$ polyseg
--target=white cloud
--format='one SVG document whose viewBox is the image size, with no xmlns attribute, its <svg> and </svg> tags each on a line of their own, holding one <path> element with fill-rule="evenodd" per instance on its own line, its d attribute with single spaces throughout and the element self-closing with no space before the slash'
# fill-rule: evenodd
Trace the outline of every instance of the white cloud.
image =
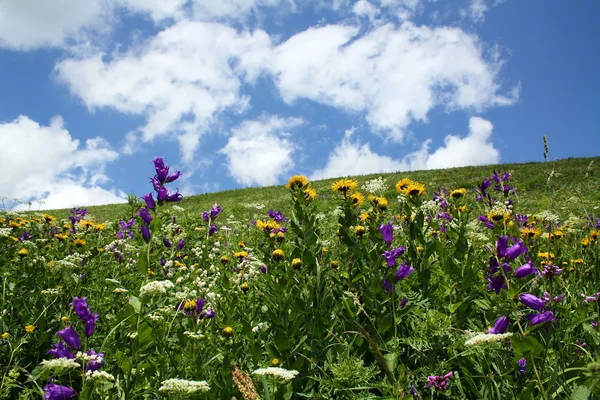
<svg viewBox="0 0 600 400">
<path fill-rule="evenodd" d="M 379 9 L 367 0 L 359 0 L 353 5 L 352 12 L 358 16 L 365 16 L 372 20 L 380 13 Z"/>
<path fill-rule="evenodd" d="M 226 155 L 229 173 L 237 182 L 247 186 L 257 185 L 262 186 L 275 185 L 283 175 L 287 174 L 294 165 L 292 157 L 294 146 L 289 138 L 289 131 L 301 125 L 303 121 L 298 118 L 282 118 L 275 116 L 264 117 L 258 120 L 246 121 L 232 131 L 233 135 L 229 139 L 227 144 L 220 152 Z"/>
<path fill-rule="evenodd" d="M 342 141 L 331 153 L 324 168 L 313 172 L 310 179 L 321 179 L 345 176 L 412 170 L 440 169 L 464 166 L 496 164 L 500 162 L 500 153 L 489 140 L 494 126 L 490 122 L 479 117 L 470 117 L 469 122 L 469 132 L 465 138 L 455 135 L 445 136 L 444 145 L 430 152 L 431 139 L 424 142 L 419 150 L 408 154 L 399 159 L 375 153 L 371 150 L 369 145 L 351 141 L 352 131 L 347 131 Z"/>
<path fill-rule="evenodd" d="M 6 0 L 0 2 L 0 47 L 25 50 L 48 46 L 57 46 L 62 45 L 65 39 L 78 34 L 83 28 L 88 29 L 99 28 L 105 10 L 102 0 L 63 0 L 59 1 L 45 0 Z"/>
<path fill-rule="evenodd" d="M 140 47 L 113 56 L 112 60 L 105 60 L 105 55 L 101 54 L 79 59 L 71 58 L 57 64 L 56 71 L 59 79 L 67 84 L 72 91 L 79 96 L 90 109 L 105 107 L 110 107 L 125 113 L 139 114 L 146 117 L 146 124 L 137 131 L 128 135 L 128 150 L 132 149 L 133 143 L 141 138 L 145 142 L 153 141 L 157 136 L 170 135 L 179 140 L 184 161 L 190 162 L 199 143 L 200 138 L 222 111 L 241 112 L 248 107 L 248 99 L 241 91 L 242 78 L 251 81 L 258 76 L 270 47 L 270 38 L 264 31 L 240 32 L 221 24 L 182 21 L 162 31 Z"/>
<path fill-rule="evenodd" d="M 429 111 L 440 104 L 450 109 L 480 110 L 492 106 L 512 104 L 515 98 L 500 94 L 496 80 L 501 61 L 497 59 L 485 60 L 483 47 L 477 38 L 457 28 L 416 26 L 410 23 L 405 23 L 398 27 L 389 24 L 378 27 L 361 37 L 356 37 L 359 28 L 348 25 L 331 25 L 309 29 L 295 35 L 275 48 L 273 57 L 269 58 L 269 68 L 274 76 L 282 97 L 288 103 L 293 103 L 296 99 L 305 98 L 352 112 L 364 113 L 372 128 L 397 141 L 402 140 L 405 130 L 412 121 L 426 121 Z"/>
<path fill-rule="evenodd" d="M 45 199 L 43 209 L 62 208 L 78 205 L 90 205 L 123 202 L 124 192 L 104 189 L 97 185 L 109 181 L 104 174 L 105 165 L 118 157 L 117 153 L 109 148 L 108 144 L 101 138 L 88 139 L 82 148 L 64 127 L 62 118 L 56 116 L 48 126 L 42 126 L 24 115 L 10 122 L 0 123 L 0 147 L 2 151 L 3 166 L 8 173 L 0 174 L 0 194 L 25 201 Z"/>
<path fill-rule="evenodd" d="M 279 12 L 286 10 L 293 11 L 296 7 L 293 0 L 222 0 L 218 1 L 210 0 L 192 0 L 193 18 L 197 20 L 211 21 L 227 19 L 242 20 L 246 19 L 249 15 L 253 14 L 258 17 L 261 8 L 269 8 L 273 9 L 277 7 Z"/>
</svg>

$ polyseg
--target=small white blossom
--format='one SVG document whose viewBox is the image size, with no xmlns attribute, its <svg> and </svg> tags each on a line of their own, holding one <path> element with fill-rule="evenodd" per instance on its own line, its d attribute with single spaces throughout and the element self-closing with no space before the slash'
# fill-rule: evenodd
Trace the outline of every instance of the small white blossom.
<svg viewBox="0 0 600 400">
<path fill-rule="evenodd" d="M 149 283 L 145 285 L 140 288 L 140 296 L 150 296 L 164 294 L 166 293 L 167 289 L 170 289 L 174 287 L 174 285 L 171 281 L 166 280 L 162 281 L 154 281 Z"/>
<path fill-rule="evenodd" d="M 473 336 L 465 342 L 465 346 L 469 347 L 492 343 L 500 342 L 510 338 L 513 334 L 512 333 L 496 334 L 480 333 Z"/>
<path fill-rule="evenodd" d="M 125 294 L 128 293 L 128 290 L 124 288 L 115 288 L 113 291 L 113 293 L 121 294 Z"/>
<path fill-rule="evenodd" d="M 114 378 L 115 379 L 113 375 L 104 371 L 100 371 L 96 370 L 97 371 L 87 371 L 85 375 L 87 379 L 95 380 L 99 380 L 114 381 Z"/>
<path fill-rule="evenodd" d="M 386 181 L 382 177 L 378 177 L 378 178 L 365 182 L 361 187 L 364 191 L 374 194 L 381 195 L 386 189 Z"/>
<path fill-rule="evenodd" d="M 64 358 L 57 358 L 50 360 L 42 360 L 41 365 L 46 369 L 53 370 L 60 369 L 77 368 L 81 366 L 74 359 Z"/>
<path fill-rule="evenodd" d="M 201 334 L 189 331 L 185 331 L 184 334 L 186 336 L 192 339 L 198 340 L 206 338 L 205 337 L 205 336 Z"/>
<path fill-rule="evenodd" d="M 59 290 L 54 288 L 49 288 L 51 289 L 46 289 L 41 291 L 40 293 L 46 295 L 54 295 L 59 293 Z"/>
<path fill-rule="evenodd" d="M 297 376 L 300 372 L 293 370 L 288 370 L 278 367 L 270 367 L 266 368 L 262 368 L 258 369 L 253 372 L 254 375 L 269 375 L 281 378 L 286 382 L 291 380 Z"/>
<path fill-rule="evenodd" d="M 186 394 L 197 392 L 210 390 L 209 384 L 205 381 L 191 381 L 180 379 L 169 379 L 162 382 L 162 385 L 159 389 L 160 392 L 183 393 Z"/>
</svg>

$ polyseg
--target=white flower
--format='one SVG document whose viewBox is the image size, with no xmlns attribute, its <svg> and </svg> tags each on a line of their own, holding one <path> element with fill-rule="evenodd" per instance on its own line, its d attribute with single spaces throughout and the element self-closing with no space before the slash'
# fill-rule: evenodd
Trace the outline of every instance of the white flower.
<svg viewBox="0 0 600 400">
<path fill-rule="evenodd" d="M 124 288 L 115 288 L 113 291 L 113 293 L 122 294 L 128 293 L 128 290 Z"/>
<path fill-rule="evenodd" d="M 109 283 L 118 284 L 120 284 L 120 281 L 116 279 L 108 278 L 106 278 L 105 281 Z"/>
<path fill-rule="evenodd" d="M 103 356 L 99 354 L 89 354 L 80 351 L 76 353 L 76 358 L 81 361 L 82 361 L 86 364 L 88 364 L 94 362 L 98 364 L 103 364 Z"/>
<path fill-rule="evenodd" d="M 270 367 L 266 368 L 262 368 L 258 369 L 253 372 L 254 375 L 269 375 L 281 378 L 286 382 L 291 380 L 297 376 L 300 372 L 293 370 L 288 370 L 278 367 Z"/>
<path fill-rule="evenodd" d="M 511 337 L 513 333 L 496 334 L 480 333 L 473 336 L 465 342 L 465 346 L 469 347 L 492 343 L 500 342 Z"/>
<path fill-rule="evenodd" d="M 54 295 L 59 293 L 59 290 L 54 288 L 50 288 L 52 289 L 46 289 L 41 291 L 40 293 L 46 295 Z"/>
<path fill-rule="evenodd" d="M 386 188 L 386 182 L 382 177 L 378 177 L 378 178 L 365 182 L 361 187 L 364 191 L 371 193 L 380 195 L 380 194 L 384 192 Z"/>
<path fill-rule="evenodd" d="M 81 366 L 74 359 L 64 358 L 57 358 L 50 360 L 43 360 L 41 363 L 44 368 L 51 370 L 60 369 L 77 368 Z"/>
<path fill-rule="evenodd" d="M 205 337 L 205 336 L 201 334 L 189 331 L 185 331 L 184 334 L 186 336 L 192 339 L 198 340 L 206 338 Z"/>
<path fill-rule="evenodd" d="M 183 393 L 192 393 L 202 391 L 207 391 L 211 389 L 206 381 L 191 381 L 180 379 L 169 379 L 162 382 L 162 386 L 158 390 L 162 392 Z"/>
<path fill-rule="evenodd" d="M 168 280 L 162 281 L 154 281 L 149 283 L 145 285 L 140 288 L 140 296 L 150 296 L 164 294 L 166 293 L 167 289 L 170 289 L 174 287 L 174 284 Z"/>
<path fill-rule="evenodd" d="M 95 370 L 97 371 L 87 371 L 85 375 L 86 375 L 86 378 L 94 380 L 101 380 L 114 381 L 115 377 L 111 374 L 103 371 L 99 371 Z"/>
</svg>

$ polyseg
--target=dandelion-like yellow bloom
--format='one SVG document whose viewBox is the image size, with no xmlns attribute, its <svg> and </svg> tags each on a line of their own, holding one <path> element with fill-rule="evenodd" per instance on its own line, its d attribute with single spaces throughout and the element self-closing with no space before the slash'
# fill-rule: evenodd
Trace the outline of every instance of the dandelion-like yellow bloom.
<svg viewBox="0 0 600 400">
<path fill-rule="evenodd" d="M 281 365 L 281 360 L 278 358 L 273 358 L 272 360 L 271 358 L 270 365 L 273 367 L 277 367 Z"/>
<path fill-rule="evenodd" d="M 574 259 L 570 260 L 571 263 L 576 265 L 580 265 L 584 264 L 584 260 L 582 259 Z"/>
<path fill-rule="evenodd" d="M 186 311 L 191 311 L 196 309 L 196 300 L 187 300 L 184 302 L 183 309 Z"/>
<path fill-rule="evenodd" d="M 587 247 L 589 246 L 590 242 L 589 238 L 584 238 L 581 242 L 582 247 L 586 248 Z"/>
<path fill-rule="evenodd" d="M 9 226 L 14 228 L 18 228 L 22 225 L 14 221 L 10 221 L 9 224 Z"/>
<path fill-rule="evenodd" d="M 600 231 L 598 230 L 591 230 L 589 236 L 590 240 L 595 241 L 597 241 L 598 237 L 599 235 L 600 237 Z"/>
<path fill-rule="evenodd" d="M 56 234 L 53 236 L 60 240 L 63 241 L 61 240 L 66 240 L 68 237 L 68 235 L 66 234 Z"/>
<path fill-rule="evenodd" d="M 365 226 L 359 225 L 354 228 L 354 231 L 357 236 L 361 236 L 365 234 L 366 230 Z"/>
<path fill-rule="evenodd" d="M 285 254 L 283 250 L 279 249 L 275 249 L 272 253 L 272 257 L 276 260 L 281 260 L 285 258 Z"/>
<path fill-rule="evenodd" d="M 7 332 L 4 332 L 1 336 L 0 334 L 0 338 L 4 340 L 7 340 L 10 336 L 11 335 Z"/>
<path fill-rule="evenodd" d="M 334 269 L 338 267 L 339 265 L 339 261 L 337 260 L 331 260 L 329 264 L 331 268 L 335 268 Z"/>
<path fill-rule="evenodd" d="M 297 269 L 299 269 L 303 264 L 302 260 L 299 258 L 294 258 L 291 263 L 292 268 Z"/>
<path fill-rule="evenodd" d="M 242 248 L 243 250 L 246 246 L 246 242 L 244 241 L 239 241 L 238 243 L 238 247 Z M 258 227 L 258 222 L 260 221 L 257 221 L 257 225 Z M 262 221 L 261 222 L 262 224 Z"/>
<path fill-rule="evenodd" d="M 233 328 L 229 326 L 228 326 L 224 328 L 221 333 L 223 334 L 221 335 L 227 338 L 233 336 L 234 332 Z"/>
<path fill-rule="evenodd" d="M 16 237 L 12 236 L 8 236 L 8 238 L 15 242 L 17 242 L 20 240 Z"/>
<path fill-rule="evenodd" d="M 411 179 L 407 178 L 404 178 L 402 179 L 396 183 L 395 187 L 398 193 L 405 193 L 405 191 L 408 187 L 409 186 L 414 183 Z"/>
<path fill-rule="evenodd" d="M 56 220 L 57 219 L 53 216 L 48 214 L 43 214 L 42 217 L 47 223 L 50 223 Z"/>
<path fill-rule="evenodd" d="M 32 333 L 36 328 L 36 326 L 32 325 L 26 325 L 25 328 L 24 328 L 27 333 Z"/>
<path fill-rule="evenodd" d="M 458 199 L 462 197 L 467 194 L 467 189 L 465 188 L 460 188 L 458 189 L 452 190 L 449 194 L 452 199 Z"/>
<path fill-rule="evenodd" d="M 334 192 L 337 192 L 346 195 L 347 193 L 352 191 L 358 187 L 358 182 L 359 181 L 345 178 L 340 180 L 333 183 L 331 187 Z"/>
<path fill-rule="evenodd" d="M 462 205 L 462 206 L 457 207 L 457 210 L 460 212 L 465 212 L 467 210 L 467 206 L 466 205 Z"/>
<path fill-rule="evenodd" d="M 67 322 L 71 319 L 70 318 L 69 316 L 63 316 L 62 318 L 61 316 L 61 321 L 66 322 Z"/>
<path fill-rule="evenodd" d="M 501 222 L 502 220 L 509 219 L 510 215 L 497 210 L 493 210 L 495 211 L 490 211 L 487 215 L 488 220 L 489 220 L 495 223 Z"/>
<path fill-rule="evenodd" d="M 541 233 L 539 229 L 534 227 L 524 227 L 519 230 L 519 231 L 523 239 L 528 238 L 532 239 L 538 237 L 542 234 Z"/>
<path fill-rule="evenodd" d="M 19 256 L 23 256 L 23 257 L 27 255 L 28 254 L 28 250 L 25 248 L 20 249 L 17 253 Z"/>
<path fill-rule="evenodd" d="M 98 223 L 100 224 L 96 224 L 94 227 L 96 231 L 101 231 L 105 229 L 106 227 L 106 225 L 102 223 Z"/>
<path fill-rule="evenodd" d="M 310 201 L 315 199 L 317 195 L 317 193 L 315 189 L 311 187 L 309 187 L 303 191 L 304 193 L 304 200 L 306 201 Z"/>
<path fill-rule="evenodd" d="M 555 254 L 551 252 L 538 252 L 538 257 L 541 258 L 550 260 L 554 258 L 555 256 Z"/>
<path fill-rule="evenodd" d="M 81 220 L 79 223 L 82 227 L 86 228 L 90 227 L 93 228 L 95 226 L 93 222 L 86 220 Z"/>
<path fill-rule="evenodd" d="M 244 282 L 240 285 L 240 288 L 244 293 L 248 292 L 249 288 L 249 286 L 248 282 Z"/>
<path fill-rule="evenodd" d="M 551 240 L 556 239 L 560 239 L 564 238 L 564 231 L 560 228 L 549 234 L 548 238 Z"/>
<path fill-rule="evenodd" d="M 363 203 L 365 198 L 363 194 L 359 192 L 354 192 L 356 193 L 352 193 L 352 194 L 350 197 L 353 206 L 358 207 L 362 206 Z"/>
<path fill-rule="evenodd" d="M 236 258 L 240 259 L 244 259 L 248 257 L 248 252 L 244 251 L 239 251 L 241 252 L 236 252 L 232 255 Z"/>
<path fill-rule="evenodd" d="M 285 238 L 285 233 L 280 231 L 281 232 L 277 232 L 277 235 L 276 233 L 275 237 L 278 242 L 282 242 Z"/>
<path fill-rule="evenodd" d="M 293 190 L 307 186 L 310 183 L 306 176 L 299 175 L 295 175 L 290 178 L 288 182 L 285 186 L 287 188 Z"/>
<path fill-rule="evenodd" d="M 84 246 L 86 243 L 86 241 L 82 239 L 75 239 L 73 242 L 75 246 L 80 247 Z"/>
<path fill-rule="evenodd" d="M 226 264 L 230 262 L 230 261 L 229 257 L 225 256 L 222 256 L 220 259 L 221 264 L 225 265 Z"/>
<path fill-rule="evenodd" d="M 371 216 L 368 211 L 363 213 L 359 214 L 359 220 L 363 222 L 366 222 L 371 220 Z"/>
</svg>

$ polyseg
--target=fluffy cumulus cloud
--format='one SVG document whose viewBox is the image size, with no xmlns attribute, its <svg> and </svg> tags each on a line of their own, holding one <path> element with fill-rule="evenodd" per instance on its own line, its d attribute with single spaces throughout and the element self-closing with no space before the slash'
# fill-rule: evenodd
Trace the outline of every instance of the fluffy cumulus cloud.
<svg viewBox="0 0 600 400">
<path fill-rule="evenodd" d="M 78 205 L 91 205 L 124 202 L 125 193 L 114 190 L 103 189 L 100 185 L 106 184 L 108 180 L 104 173 L 106 164 L 116 159 L 119 155 L 101 138 L 88 139 L 83 147 L 64 127 L 61 117 L 54 117 L 48 126 L 43 126 L 25 116 L 21 116 L 10 122 L 0 123 L 0 147 L 2 151 L 3 167 L 11 173 L 0 174 L 0 194 L 12 198 L 17 198 L 22 201 L 44 200 L 43 209 L 63 208 Z"/>
<path fill-rule="evenodd" d="M 163 134 L 180 138 L 184 161 L 191 162 L 201 136 L 224 110 L 239 113 L 247 108 L 249 99 L 241 91 L 241 77 L 252 81 L 259 72 L 270 47 L 270 38 L 264 31 L 240 32 L 221 24 L 187 21 L 183 21 L 164 30 L 139 48 L 116 54 L 108 61 L 101 53 L 89 57 L 65 59 L 56 66 L 57 76 L 91 109 L 105 107 L 110 107 L 125 113 L 139 114 L 146 116 L 146 124 L 130 134 L 128 150 L 132 150 L 138 138 L 148 142 Z"/>
<path fill-rule="evenodd" d="M 290 131 L 302 124 L 304 120 L 297 118 L 282 118 L 275 116 L 265 116 L 257 120 L 246 121 L 232 130 L 232 135 L 225 146 L 220 152 L 226 156 L 228 172 L 238 183 L 248 186 L 257 185 L 261 186 L 274 185 L 278 183 L 281 177 L 287 175 L 294 165 L 292 157 L 295 147 L 290 138 Z"/>
<path fill-rule="evenodd" d="M 457 28 L 418 26 L 408 22 L 396 27 L 390 23 L 376 28 L 362 36 L 357 36 L 358 28 L 350 25 L 333 25 L 311 28 L 295 35 L 275 48 L 269 65 L 283 99 L 290 104 L 301 97 L 356 113 L 363 113 L 373 129 L 397 141 L 402 140 L 406 129 L 412 121 L 427 121 L 428 113 L 435 107 L 441 105 L 453 110 L 461 109 L 479 110 L 492 106 L 510 105 L 514 102 L 516 94 L 503 95 L 496 80 L 500 64 L 494 60 L 486 60 L 483 47 L 477 38 Z"/>
<path fill-rule="evenodd" d="M 314 172 L 310 178 L 315 179 L 322 179 L 342 176 L 413 170 L 438 169 L 465 166 L 494 164 L 500 162 L 500 153 L 494 146 L 490 139 L 493 128 L 491 122 L 479 117 L 471 117 L 469 121 L 469 132 L 464 138 L 457 135 L 446 135 L 443 146 L 438 148 L 431 152 L 430 148 L 431 140 L 426 140 L 418 150 L 398 159 L 373 152 L 368 144 L 362 144 L 357 141 L 352 141 L 352 130 L 347 131 L 342 141 L 329 156 L 325 167 Z"/>
</svg>

